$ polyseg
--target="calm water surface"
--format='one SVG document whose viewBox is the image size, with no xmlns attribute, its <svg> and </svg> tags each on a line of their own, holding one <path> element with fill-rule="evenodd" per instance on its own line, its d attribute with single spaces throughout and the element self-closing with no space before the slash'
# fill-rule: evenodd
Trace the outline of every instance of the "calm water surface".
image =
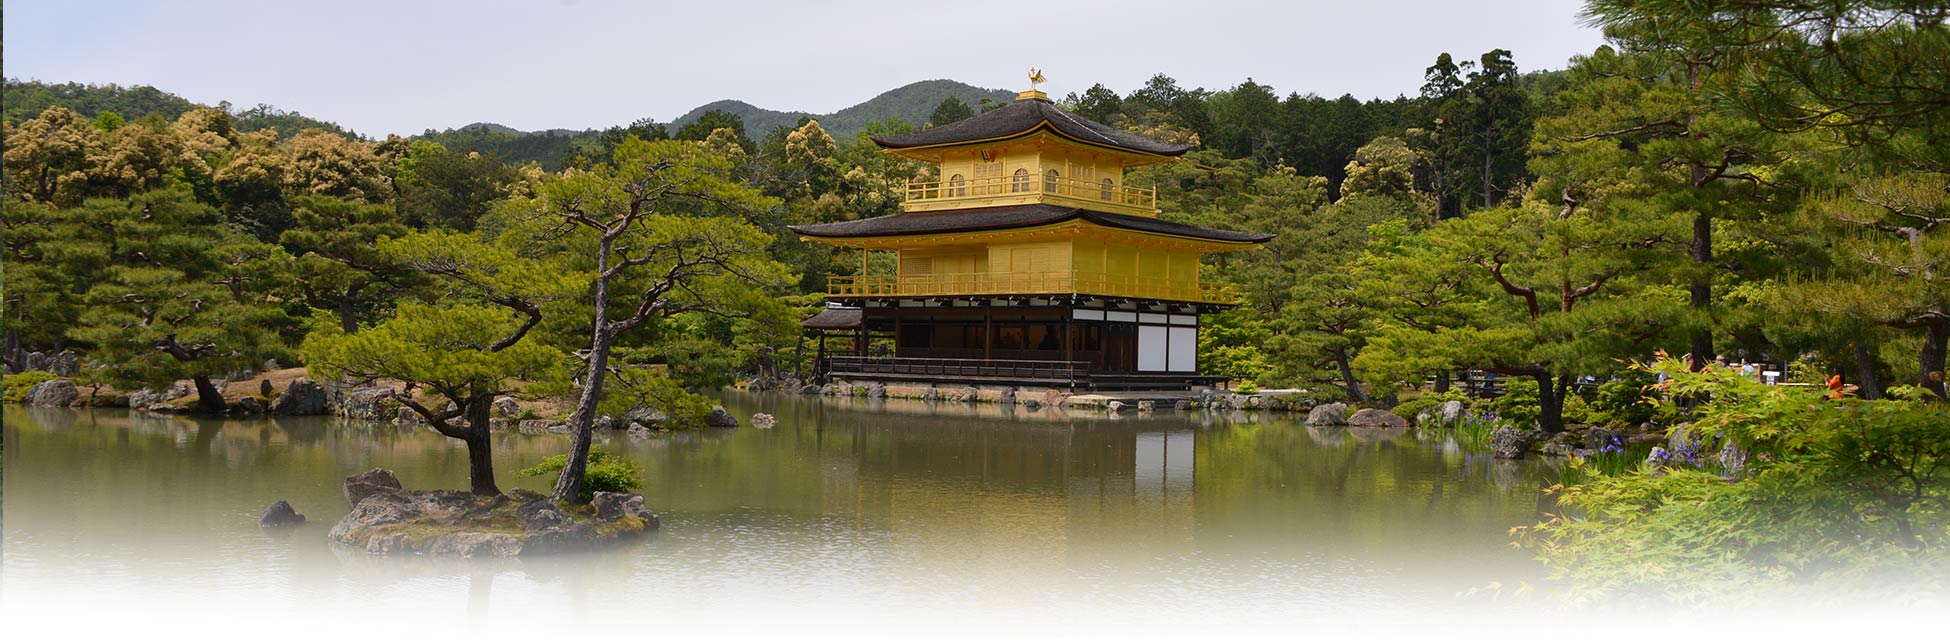
<svg viewBox="0 0 1950 640">
<path fill-rule="evenodd" d="M 461 617 L 477 625 L 516 624 L 538 608 L 600 620 L 763 628 L 783 615 L 808 625 L 857 623 L 863 614 L 946 625 L 996 623 L 997 615 L 1139 626 L 1147 620 L 1281 620 L 1470 610 L 1499 606 L 1511 587 L 1542 575 L 1529 554 L 1509 548 L 1508 528 L 1536 521 L 1552 471 L 1537 463 L 1496 462 L 1442 442 L 1307 428 L 1282 416 L 1220 417 L 1162 412 L 1155 417 L 906 402 L 735 395 L 727 403 L 742 420 L 761 410 L 779 416 L 778 426 L 635 438 L 613 435 L 600 444 L 643 463 L 648 501 L 664 528 L 639 546 L 582 557 L 526 560 L 373 557 L 330 544 L 325 533 L 348 509 L 339 491 L 342 477 L 374 467 L 392 468 L 409 488 L 465 487 L 466 455 L 460 444 L 428 430 L 321 418 L 214 421 L 100 410 L 5 409 L 4 562 L 0 564 L 0 611 L 16 620 L 119 601 L 173 616 L 314 615 L 326 625 L 356 616 Z M 519 478 L 511 472 L 566 449 L 565 436 L 508 434 L 495 438 L 500 485 L 546 490 L 551 478 Z M 254 519 L 264 504 L 289 500 L 311 523 L 294 530 L 260 531 Z M 1458 593 L 1494 583 L 1507 585 L 1502 599 Z"/>
</svg>

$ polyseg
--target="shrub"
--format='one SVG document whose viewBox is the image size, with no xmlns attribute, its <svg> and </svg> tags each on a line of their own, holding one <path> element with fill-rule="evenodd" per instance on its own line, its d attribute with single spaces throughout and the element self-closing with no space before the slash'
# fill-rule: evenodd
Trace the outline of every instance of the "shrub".
<svg viewBox="0 0 1950 640">
<path fill-rule="evenodd" d="M 1654 414 L 1654 406 L 1644 399 L 1645 388 L 1656 384 L 1656 377 L 1641 370 L 1629 370 L 1620 373 L 1613 379 L 1601 384 L 1596 388 L 1589 406 L 1588 424 L 1596 424 L 1617 428 L 1636 426 L 1651 420 Z"/>
<path fill-rule="evenodd" d="M 10 403 L 18 403 L 24 401 L 24 397 L 35 386 L 43 382 L 58 379 L 57 375 L 44 371 L 27 371 L 22 373 L 0 377 L 0 393 L 4 393 L 4 401 Z"/>
<path fill-rule="evenodd" d="M 1418 417 L 1425 413 L 1434 414 L 1438 412 L 1440 406 L 1450 400 L 1467 403 L 1467 396 L 1456 388 L 1443 393 L 1421 393 L 1403 400 L 1390 410 L 1394 413 L 1407 420 L 1412 424 L 1417 423 Z"/>
<path fill-rule="evenodd" d="M 1589 424 L 1593 421 L 1595 413 L 1588 402 L 1582 396 L 1572 393 L 1565 396 L 1561 414 L 1563 421 L 1567 424 Z"/>
<path fill-rule="evenodd" d="M 1534 429 L 1541 414 L 1540 395 L 1537 383 L 1533 380 L 1525 378 L 1511 378 L 1505 383 L 1504 394 L 1488 402 L 1490 411 L 1497 417 L 1523 429 Z"/>
<path fill-rule="evenodd" d="M 601 491 L 625 493 L 633 493 L 641 490 L 643 469 L 640 464 L 632 460 L 612 455 L 601 447 L 592 447 L 579 499 L 584 502 L 593 499 L 595 493 Z M 561 473 L 566 465 L 566 454 L 547 457 L 540 464 L 516 472 L 523 477 L 533 477 Z"/>
<path fill-rule="evenodd" d="M 1558 509 L 1542 523 L 1514 531 L 1520 543 L 1536 551 L 1558 578 L 1568 582 L 1573 599 L 1605 599 L 1627 594 L 1681 602 L 1779 596 L 1808 587 L 1843 592 L 1895 593 L 1945 582 L 1950 566 L 1943 548 L 1950 538 L 1950 408 L 1925 403 L 1915 388 L 1891 389 L 1894 399 L 1825 401 L 1818 390 L 1767 385 L 1720 367 L 1692 374 L 1678 361 L 1667 359 L 1639 370 L 1665 372 L 1670 378 L 1669 396 L 1707 399 L 1692 411 L 1692 431 L 1705 437 L 1727 439 L 1750 451 L 1749 465 L 1741 478 L 1714 472 L 1713 464 L 1606 474 L 1579 469 L 1575 484 L 1559 487 Z"/>
<path fill-rule="evenodd" d="M 1237 387 L 1235 392 L 1242 395 L 1253 395 L 1258 394 L 1260 389 L 1253 379 L 1248 379 L 1241 382 Z"/>
</svg>

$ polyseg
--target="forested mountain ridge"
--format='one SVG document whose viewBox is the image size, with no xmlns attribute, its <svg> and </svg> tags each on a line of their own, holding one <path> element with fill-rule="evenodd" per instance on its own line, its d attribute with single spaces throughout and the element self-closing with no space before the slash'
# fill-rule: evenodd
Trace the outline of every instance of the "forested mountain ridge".
<svg viewBox="0 0 1950 640">
<path fill-rule="evenodd" d="M 714 110 L 727 112 L 742 117 L 750 133 L 761 134 L 779 126 L 796 127 L 801 118 L 817 119 L 828 133 L 839 139 L 850 139 L 872 122 L 895 118 L 914 124 L 926 122 L 931 112 L 945 99 L 953 97 L 969 105 L 978 105 L 985 99 L 995 102 L 1006 102 L 1013 99 L 1014 93 L 1006 90 L 981 88 L 952 80 L 936 79 L 911 83 L 882 93 L 866 101 L 829 114 L 816 114 L 794 111 L 774 111 L 736 100 L 721 100 L 700 106 L 673 120 L 670 125 L 677 128 L 695 121 L 704 114 Z"/>
<path fill-rule="evenodd" d="M 937 79 L 911 83 L 882 93 L 863 102 L 829 114 L 772 110 L 729 99 L 705 103 L 668 122 L 673 132 L 715 110 L 741 117 L 750 136 L 761 136 L 779 127 L 796 128 L 803 118 L 817 119 L 832 136 L 850 140 L 872 122 L 896 118 L 909 123 L 925 123 L 933 109 L 950 96 L 974 106 L 985 100 L 1003 102 L 1014 98 L 1010 91 L 977 87 L 953 80 Z M 196 107 L 198 103 L 153 86 L 94 85 L 70 82 L 57 84 L 34 80 L 6 79 L 4 101 L 4 122 L 16 123 L 33 118 L 51 106 L 62 106 L 93 120 L 110 111 L 125 120 L 135 120 L 152 113 L 169 122 Z M 429 130 L 412 137 L 433 139 L 448 146 L 492 154 L 512 163 L 537 162 L 547 168 L 559 168 L 577 140 L 598 137 L 603 130 L 558 128 L 530 132 L 491 122 L 476 122 L 453 129 Z M 364 137 L 338 124 L 261 104 L 250 109 L 235 111 L 235 124 L 242 132 L 273 128 L 284 138 L 306 128 L 317 128 L 351 138 Z M 653 117 L 638 122 L 656 122 Z"/>
<path fill-rule="evenodd" d="M 99 85 L 70 82 L 58 84 L 8 78 L 0 95 L 0 118 L 10 125 L 36 117 L 51 106 L 64 107 L 93 120 L 111 112 L 121 119 L 131 121 L 153 114 L 166 121 L 172 121 L 197 107 L 197 103 L 172 93 L 148 85 L 124 86 L 113 84 Z M 358 134 L 335 123 L 305 116 L 295 111 L 284 111 L 263 103 L 246 110 L 233 110 L 227 101 L 217 105 L 234 113 L 233 124 L 239 131 L 276 130 L 282 138 L 306 129 L 315 128 L 355 139 Z"/>
</svg>

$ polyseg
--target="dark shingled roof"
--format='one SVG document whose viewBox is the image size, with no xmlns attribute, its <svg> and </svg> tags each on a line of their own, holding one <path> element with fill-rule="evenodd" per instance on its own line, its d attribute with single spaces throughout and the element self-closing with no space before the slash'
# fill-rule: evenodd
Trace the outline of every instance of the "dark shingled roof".
<svg viewBox="0 0 1950 640">
<path fill-rule="evenodd" d="M 858 308 L 841 308 L 827 307 L 817 314 L 801 322 L 802 328 L 811 329 L 835 330 L 842 329 L 855 329 L 861 326 L 863 315 L 863 310 Z"/>
<path fill-rule="evenodd" d="M 802 235 L 833 238 L 876 237 L 998 230 L 1048 225 L 1075 219 L 1082 219 L 1107 227 L 1218 241 L 1261 243 L 1271 240 L 1275 235 L 1206 228 L 1145 217 L 1110 213 L 1046 204 L 1026 204 L 932 212 L 910 212 L 836 223 L 790 226 L 791 230 Z"/>
<path fill-rule="evenodd" d="M 1045 121 L 1064 135 L 1087 143 L 1164 156 L 1178 156 L 1190 150 L 1191 146 L 1168 143 L 1121 131 L 1107 125 L 1088 120 L 1066 111 L 1045 100 L 1027 99 L 957 122 L 911 132 L 871 138 L 882 147 L 897 149 L 959 143 L 1010 137 L 1027 132 Z"/>
</svg>

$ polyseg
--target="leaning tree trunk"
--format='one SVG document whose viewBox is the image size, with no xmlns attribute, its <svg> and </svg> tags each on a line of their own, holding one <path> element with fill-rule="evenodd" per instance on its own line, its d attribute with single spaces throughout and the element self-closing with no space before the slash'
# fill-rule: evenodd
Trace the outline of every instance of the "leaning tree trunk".
<svg viewBox="0 0 1950 640">
<path fill-rule="evenodd" d="M 222 396 L 220 388 L 215 385 L 208 375 L 197 375 L 192 377 L 198 396 L 196 408 L 199 412 L 220 414 L 226 412 L 227 406 Z"/>
<path fill-rule="evenodd" d="M 1946 343 L 1950 341 L 1950 320 L 1942 319 L 1932 319 L 1925 325 L 1926 333 L 1919 360 L 1919 386 L 1929 390 L 1937 395 L 1939 399 L 1950 398 L 1946 393 L 1945 369 L 1946 365 Z"/>
<path fill-rule="evenodd" d="M 1558 433 L 1564 431 L 1563 410 L 1564 400 L 1571 381 L 1568 376 L 1555 378 L 1545 371 L 1533 375 L 1539 387 L 1540 414 L 1538 420 L 1538 428 L 1545 433 Z"/>
<path fill-rule="evenodd" d="M 1880 387 L 1876 378 L 1875 363 L 1869 343 L 1869 339 L 1865 337 L 1855 340 L 1853 345 L 1854 355 L 1858 368 L 1858 384 L 1860 397 L 1867 399 L 1880 399 L 1882 395 Z"/>
<path fill-rule="evenodd" d="M 606 372 L 611 342 L 600 330 L 592 346 L 589 363 L 589 372 L 576 408 L 569 421 L 571 426 L 571 451 L 566 457 L 564 468 L 550 495 L 554 500 L 578 503 L 585 478 L 596 412 L 606 384 Z"/>
<path fill-rule="evenodd" d="M 566 456 L 564 467 L 551 493 L 552 500 L 577 503 L 584 483 L 597 408 L 606 384 L 607 362 L 615 336 L 607 314 L 609 299 L 609 279 L 600 275 L 593 281 L 592 302 L 591 342 L 586 379 L 576 409 L 568 420 L 571 433 L 571 450 Z M 605 274 L 609 272 L 613 238 L 606 234 L 599 243 L 596 273 Z"/>
<path fill-rule="evenodd" d="M 480 394 L 468 399 L 465 408 L 466 425 L 463 439 L 468 450 L 471 493 L 478 496 L 496 496 L 501 494 L 494 477 L 491 440 L 491 412 L 493 394 Z"/>
<path fill-rule="evenodd" d="M 1368 403 L 1370 399 L 1361 386 L 1359 381 L 1351 367 L 1351 360 L 1345 349 L 1335 349 L 1335 358 L 1341 375 L 1344 380 L 1349 397 L 1357 402 Z"/>
</svg>

